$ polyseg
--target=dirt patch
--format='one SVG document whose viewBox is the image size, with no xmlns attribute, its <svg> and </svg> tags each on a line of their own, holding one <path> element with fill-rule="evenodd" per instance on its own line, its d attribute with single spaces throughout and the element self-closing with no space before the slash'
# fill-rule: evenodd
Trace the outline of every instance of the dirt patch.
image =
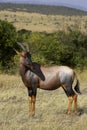
<svg viewBox="0 0 87 130">
<path fill-rule="evenodd" d="M 82 94 L 86 95 L 87 93 L 87 88 L 85 88 L 82 90 Z"/>
</svg>

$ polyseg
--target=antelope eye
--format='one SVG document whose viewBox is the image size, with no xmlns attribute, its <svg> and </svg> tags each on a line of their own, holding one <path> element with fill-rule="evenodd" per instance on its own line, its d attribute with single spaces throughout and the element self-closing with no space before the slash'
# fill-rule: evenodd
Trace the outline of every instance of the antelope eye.
<svg viewBox="0 0 87 130">
<path fill-rule="evenodd" d="M 27 53 L 27 56 L 28 58 L 32 56 L 31 55 L 30 53 Z"/>
</svg>

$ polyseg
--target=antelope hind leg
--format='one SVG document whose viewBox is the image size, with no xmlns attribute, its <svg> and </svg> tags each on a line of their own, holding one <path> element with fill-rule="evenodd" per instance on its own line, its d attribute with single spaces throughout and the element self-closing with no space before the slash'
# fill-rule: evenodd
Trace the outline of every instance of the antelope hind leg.
<svg viewBox="0 0 87 130">
<path fill-rule="evenodd" d="M 73 97 L 74 103 L 74 114 L 77 115 L 77 95 L 76 93 Z"/>
<path fill-rule="evenodd" d="M 68 109 L 67 113 L 69 116 L 70 112 L 72 105 L 73 101 L 73 97 L 71 95 L 69 98 Z"/>
</svg>

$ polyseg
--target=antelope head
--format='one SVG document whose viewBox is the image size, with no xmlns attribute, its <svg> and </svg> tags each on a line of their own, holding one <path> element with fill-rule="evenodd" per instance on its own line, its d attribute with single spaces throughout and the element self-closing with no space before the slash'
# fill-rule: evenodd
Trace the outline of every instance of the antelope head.
<svg viewBox="0 0 87 130">
<path fill-rule="evenodd" d="M 31 69 L 33 69 L 33 64 L 31 59 L 31 55 L 29 51 L 29 46 L 26 44 L 21 43 L 17 42 L 17 44 L 21 47 L 22 51 L 23 52 L 17 52 L 19 51 L 15 50 L 18 55 L 20 55 L 20 64 L 22 64 L 26 66 Z"/>
<path fill-rule="evenodd" d="M 20 55 L 20 68 L 22 64 L 22 67 L 26 67 L 34 73 L 42 80 L 44 81 L 45 79 L 45 77 L 40 68 L 41 67 L 38 63 L 34 62 L 32 62 L 31 57 L 31 55 L 29 51 L 29 46 L 26 44 L 21 43 L 17 42 L 18 45 L 22 48 L 22 52 L 17 52 L 19 51 L 15 50 L 18 55 Z"/>
</svg>

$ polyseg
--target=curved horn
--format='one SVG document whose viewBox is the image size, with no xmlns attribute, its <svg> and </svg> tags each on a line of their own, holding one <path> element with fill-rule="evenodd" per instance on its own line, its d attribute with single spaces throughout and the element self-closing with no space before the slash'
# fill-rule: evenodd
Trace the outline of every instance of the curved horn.
<svg viewBox="0 0 87 130">
<path fill-rule="evenodd" d="M 26 50 L 26 49 L 22 43 L 18 42 L 17 43 L 25 52 Z"/>
<path fill-rule="evenodd" d="M 23 45 L 25 46 L 27 51 L 29 52 L 29 48 L 28 44 L 24 43 Z"/>
</svg>

